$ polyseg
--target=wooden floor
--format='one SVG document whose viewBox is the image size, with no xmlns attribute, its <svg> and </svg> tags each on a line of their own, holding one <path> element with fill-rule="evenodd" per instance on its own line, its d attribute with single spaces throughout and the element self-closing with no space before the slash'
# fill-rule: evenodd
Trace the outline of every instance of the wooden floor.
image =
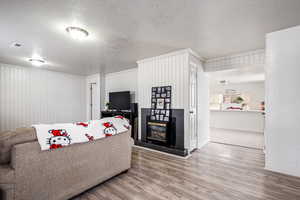
<svg viewBox="0 0 300 200">
<path fill-rule="evenodd" d="M 264 165 L 264 156 L 261 150 L 252 149 L 214 143 L 209 143 L 200 150 L 196 151 L 186 160 L 137 148 L 134 148 L 133 153 L 132 168 L 126 173 L 120 175 L 94 188 L 75 198 L 77 200 L 96 200 L 101 199 L 108 200 L 133 199 L 131 200 L 166 199 L 175 200 L 179 199 L 186 200 L 190 199 L 215 200 L 252 200 L 256 199 L 263 200 L 300 200 L 300 179 L 293 177 L 267 171 L 263 169 Z"/>
<path fill-rule="evenodd" d="M 217 128 L 210 128 L 210 141 L 226 144 L 230 144 L 235 145 L 247 147 L 261 149 L 263 149 L 264 145 L 264 134 L 259 132 L 242 131 L 238 130 L 223 129 Z"/>
</svg>

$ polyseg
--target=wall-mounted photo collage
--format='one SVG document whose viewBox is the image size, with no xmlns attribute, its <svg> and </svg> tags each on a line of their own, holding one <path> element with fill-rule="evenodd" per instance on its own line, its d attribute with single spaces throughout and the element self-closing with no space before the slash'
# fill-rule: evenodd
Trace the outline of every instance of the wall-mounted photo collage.
<svg viewBox="0 0 300 200">
<path fill-rule="evenodd" d="M 151 120 L 158 121 L 163 121 L 167 122 L 170 120 L 171 114 L 171 99 L 172 95 L 171 90 L 171 86 L 164 86 L 162 87 L 152 87 L 151 108 Z"/>
</svg>

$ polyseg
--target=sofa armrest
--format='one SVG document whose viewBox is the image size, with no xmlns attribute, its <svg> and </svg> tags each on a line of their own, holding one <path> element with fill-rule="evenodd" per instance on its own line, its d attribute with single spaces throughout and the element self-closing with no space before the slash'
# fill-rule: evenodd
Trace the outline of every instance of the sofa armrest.
<svg viewBox="0 0 300 200">
<path fill-rule="evenodd" d="M 0 165 L 0 184 L 13 184 L 15 180 L 15 173 L 14 173 L 15 171 L 8 165 Z"/>
</svg>

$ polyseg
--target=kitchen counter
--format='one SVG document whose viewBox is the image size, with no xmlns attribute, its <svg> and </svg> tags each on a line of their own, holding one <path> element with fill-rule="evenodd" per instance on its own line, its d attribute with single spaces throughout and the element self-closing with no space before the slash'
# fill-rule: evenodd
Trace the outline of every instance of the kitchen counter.
<svg viewBox="0 0 300 200">
<path fill-rule="evenodd" d="M 211 109 L 210 112 L 210 127 L 214 128 L 218 128 L 234 130 L 247 131 L 255 132 L 259 132 L 263 133 L 264 131 L 264 118 L 263 111 L 257 110 L 219 110 Z"/>
</svg>

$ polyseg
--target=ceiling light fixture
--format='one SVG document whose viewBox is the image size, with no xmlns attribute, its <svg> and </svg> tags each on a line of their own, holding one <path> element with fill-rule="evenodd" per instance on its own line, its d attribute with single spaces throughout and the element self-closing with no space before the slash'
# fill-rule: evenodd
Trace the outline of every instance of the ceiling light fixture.
<svg viewBox="0 0 300 200">
<path fill-rule="evenodd" d="M 69 26 L 71 27 L 67 27 L 66 30 L 70 35 L 73 39 L 81 40 L 85 38 L 89 35 L 88 31 L 85 30 L 79 27 Z"/>
<path fill-rule="evenodd" d="M 31 62 L 31 64 L 38 67 L 44 64 L 45 64 L 45 60 L 44 60 L 40 58 L 31 58 L 27 61 Z"/>
<path fill-rule="evenodd" d="M 23 45 L 21 43 L 15 42 L 11 44 L 11 47 L 14 47 L 19 48 Z"/>
</svg>

